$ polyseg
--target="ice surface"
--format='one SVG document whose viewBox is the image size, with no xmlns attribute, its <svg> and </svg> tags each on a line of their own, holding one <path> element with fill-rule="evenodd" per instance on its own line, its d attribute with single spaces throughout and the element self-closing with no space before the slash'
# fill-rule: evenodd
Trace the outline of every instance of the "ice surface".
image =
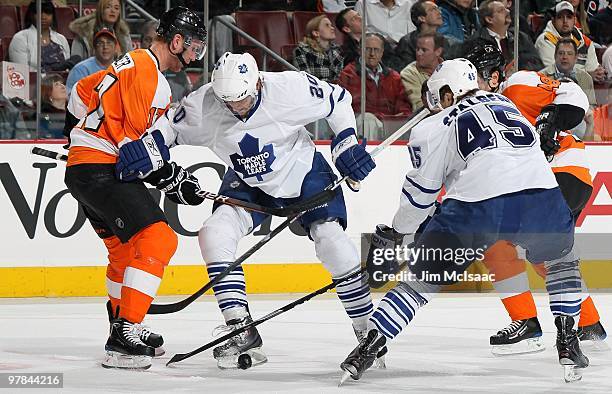
<svg viewBox="0 0 612 394">
<path fill-rule="evenodd" d="M 210 340 L 213 328 L 222 323 L 214 298 L 208 296 L 178 314 L 149 317 L 145 322 L 165 337 L 167 355 L 154 361 L 152 368 L 144 372 L 109 370 L 100 367 L 108 328 L 104 300 L 99 298 L 69 299 L 0 299 L 0 372 L 64 372 L 64 390 L 40 390 L 35 392 L 88 393 L 168 393 L 172 392 L 241 393 L 291 392 L 296 393 L 397 393 L 401 392 L 420 393 L 612 393 L 612 352 L 593 352 L 591 347 L 583 348 L 592 365 L 583 372 L 583 381 L 570 384 L 564 383 L 562 367 L 557 362 L 554 347 L 554 328 L 545 293 L 535 295 L 547 347 L 545 352 L 527 355 L 496 357 L 490 354 L 488 337 L 509 322 L 498 298 L 493 295 L 441 295 L 420 311 L 411 325 L 390 344 L 386 370 L 370 370 L 357 382 L 350 380 L 338 389 L 337 384 L 341 375 L 339 364 L 356 344 L 349 321 L 335 296 L 331 294 L 313 300 L 259 326 L 269 363 L 244 371 L 220 371 L 210 350 L 167 368 L 164 364 L 174 353 L 193 350 Z M 295 294 L 278 296 L 250 296 L 252 315 L 257 318 L 299 297 Z M 612 294 L 594 294 L 594 299 L 604 324 L 612 333 Z"/>
</svg>

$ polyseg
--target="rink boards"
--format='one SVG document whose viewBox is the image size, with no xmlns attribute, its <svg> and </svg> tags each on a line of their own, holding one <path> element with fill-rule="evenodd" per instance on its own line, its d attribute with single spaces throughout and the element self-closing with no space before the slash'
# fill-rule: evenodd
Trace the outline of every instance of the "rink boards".
<svg viewBox="0 0 612 394">
<path fill-rule="evenodd" d="M 0 223 L 0 297 L 63 296 L 96 296 L 106 294 L 104 279 L 106 267 L 106 251 L 63 184 L 64 163 L 29 154 L 33 145 L 61 152 L 61 144 L 33 144 L 12 142 L 0 144 L 0 204 L 2 213 Z M 594 193 L 578 222 L 577 237 L 583 259 L 582 270 L 590 289 L 612 289 L 612 209 L 612 161 L 612 144 L 591 144 L 586 147 L 594 179 Z M 300 228 L 292 228 L 279 235 L 246 262 L 247 291 L 254 293 L 299 292 L 311 291 L 326 284 L 331 278 L 317 261 L 313 245 Z M 344 189 L 349 219 L 348 234 L 357 245 L 363 232 L 371 232 L 378 223 L 390 223 L 397 206 L 404 175 L 411 164 L 405 144 L 398 144 L 390 147 L 376 158 L 377 168 L 363 183 L 359 194 Z M 207 280 L 197 240 L 197 233 L 203 221 L 210 215 L 212 204 L 208 201 L 198 207 L 178 206 L 166 203 L 163 196 L 158 196 L 170 224 L 179 235 L 179 248 L 165 274 L 159 294 L 187 294 L 202 286 Z M 226 168 L 208 149 L 180 146 L 172 149 L 172 158 L 196 174 L 203 189 L 216 193 Z M 242 241 L 238 254 L 245 251 L 281 222 L 282 218 L 274 218 Z M 463 290 L 490 289 L 489 283 L 468 282 L 458 285 Z M 317 147 L 330 160 L 329 146 L 324 144 Z M 542 287 L 542 281 L 529 273 L 535 287 Z M 486 272 L 478 265 L 473 265 L 470 272 Z"/>
</svg>

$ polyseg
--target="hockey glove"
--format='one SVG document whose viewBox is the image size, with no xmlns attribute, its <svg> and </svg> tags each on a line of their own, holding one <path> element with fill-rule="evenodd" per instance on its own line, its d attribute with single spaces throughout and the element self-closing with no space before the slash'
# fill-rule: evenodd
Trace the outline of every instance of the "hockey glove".
<svg viewBox="0 0 612 394">
<path fill-rule="evenodd" d="M 368 274 L 368 282 L 371 288 L 379 288 L 385 285 L 389 280 L 388 275 L 398 273 L 400 269 L 395 250 L 396 246 L 401 245 L 404 235 L 396 232 L 394 229 L 382 224 L 376 225 L 376 231 L 372 236 L 371 242 L 366 261 L 366 267 Z"/>
<path fill-rule="evenodd" d="M 180 166 L 173 162 L 168 162 L 160 169 L 150 174 L 145 181 L 153 185 L 159 190 L 165 193 L 166 197 L 177 204 L 192 205 L 200 205 L 205 199 L 197 194 L 201 191 L 197 178 Z"/>
<path fill-rule="evenodd" d="M 559 130 L 556 125 L 557 111 L 557 106 L 553 104 L 544 107 L 538 117 L 537 117 L 535 126 L 537 131 L 540 136 L 540 146 L 545 155 L 549 159 L 557 153 L 560 148 L 560 145 L 556 137 Z"/>
<path fill-rule="evenodd" d="M 162 135 L 158 129 L 153 131 L 145 133 L 140 139 L 129 142 L 122 145 L 119 150 L 119 158 L 116 165 L 116 173 L 119 180 L 128 182 L 137 179 L 144 179 L 153 172 L 163 167 L 166 162 L 170 160 L 170 155 L 168 147 L 166 146 Z"/>
<path fill-rule="evenodd" d="M 358 144 L 354 129 L 346 129 L 338 134 L 331 142 L 332 159 L 338 170 L 343 177 L 348 175 L 353 181 L 362 181 L 376 166 L 370 155 L 365 149 L 367 139 L 363 139 L 362 144 Z"/>
</svg>

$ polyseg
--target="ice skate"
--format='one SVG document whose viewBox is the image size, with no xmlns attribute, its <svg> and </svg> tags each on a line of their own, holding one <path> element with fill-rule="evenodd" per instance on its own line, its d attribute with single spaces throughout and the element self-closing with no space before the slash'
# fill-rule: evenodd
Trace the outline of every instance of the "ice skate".
<svg viewBox="0 0 612 394">
<path fill-rule="evenodd" d="M 213 349 L 213 355 L 220 369 L 246 369 L 267 362 L 267 358 L 265 354 L 261 349 L 263 342 L 256 328 L 253 327 L 240 334 L 236 335 L 223 344 Z M 245 317 L 228 321 L 226 326 L 220 326 L 218 332 L 232 331 L 240 328 L 252 322 L 251 316 Z"/>
<path fill-rule="evenodd" d="M 577 333 L 579 339 L 582 345 L 586 345 L 587 349 L 591 351 L 610 351 L 610 346 L 606 342 L 607 334 L 602 324 L 598 320 L 598 322 L 588 326 L 578 328 Z"/>
<path fill-rule="evenodd" d="M 358 346 L 351 352 L 340 366 L 344 373 L 338 386 L 342 385 L 349 377 L 355 380 L 359 380 L 363 373 L 372 366 L 379 353 L 385 348 L 386 338 L 375 329 L 371 329 L 368 333 L 366 337 L 362 339 Z"/>
<path fill-rule="evenodd" d="M 152 332 L 147 326 L 140 324 L 135 324 L 139 337 L 144 344 L 151 347 L 155 348 L 155 353 L 154 357 L 159 357 L 165 354 L 165 350 L 163 346 L 164 341 L 162 335 Z M 113 314 L 111 302 L 107 300 L 106 306 L 110 324 L 117 316 L 118 318 L 119 308 L 118 306 L 116 311 Z"/>
<path fill-rule="evenodd" d="M 540 352 L 546 349 L 542 337 L 542 331 L 537 317 L 528 319 L 512 321 L 507 327 L 499 331 L 494 335 L 490 337 L 491 352 L 495 355 L 506 355 Z"/>
<path fill-rule="evenodd" d="M 557 334 L 556 345 L 559 358 L 559 362 L 564 368 L 564 377 L 566 382 L 572 382 L 580 380 L 582 377 L 581 369 L 586 368 L 589 364 L 589 359 L 581 352 L 580 345 L 576 332 L 573 328 L 574 320 L 571 316 L 557 316 L 555 319 L 555 325 L 557 328 Z"/>
<path fill-rule="evenodd" d="M 155 353 L 154 348 L 148 346 L 141 341 L 138 331 L 139 331 L 138 325 L 121 318 L 113 320 L 111 324 L 111 330 L 110 335 L 105 346 L 106 356 L 102 364 L 103 367 L 108 368 L 131 369 L 148 369 L 151 365 L 151 360 Z"/>
<path fill-rule="evenodd" d="M 388 350 L 386 346 L 385 345 L 377 354 L 377 355 L 376 359 L 374 363 L 374 366 L 379 369 L 386 369 L 385 356 Z M 358 330 L 353 327 L 354 331 L 355 334 L 359 343 L 367 336 L 367 329 L 362 330 Z"/>
</svg>

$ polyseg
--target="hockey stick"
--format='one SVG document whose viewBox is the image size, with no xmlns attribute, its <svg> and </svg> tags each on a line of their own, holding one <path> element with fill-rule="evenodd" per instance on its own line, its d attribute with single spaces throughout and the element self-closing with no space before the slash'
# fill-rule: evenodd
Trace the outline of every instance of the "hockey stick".
<svg viewBox="0 0 612 394">
<path fill-rule="evenodd" d="M 166 314 L 178 312 L 186 307 L 214 286 L 238 266 L 277 235 L 304 214 L 307 211 L 303 211 L 287 219 L 280 225 L 269 233 L 220 273 L 192 295 L 180 301 L 170 304 L 151 304 L 147 313 L 150 314 Z M 429 110 L 423 108 L 412 116 L 406 123 L 373 150 L 370 154 L 373 158 L 417 124 L 429 114 Z M 329 192 L 335 193 L 334 190 L 343 183 L 349 179 L 347 175 L 326 187 L 322 193 Z"/>
<path fill-rule="evenodd" d="M 364 267 L 359 271 L 340 279 L 336 280 L 329 284 L 290 303 L 277 309 L 258 319 L 246 325 L 216 339 L 194 350 L 187 353 L 182 353 L 176 354 L 167 362 L 166 366 L 184 360 L 209 349 L 216 345 L 220 344 L 233 337 L 261 324 L 279 315 L 284 313 L 305 302 L 336 287 L 337 285 L 365 272 L 366 268 Z"/>
<path fill-rule="evenodd" d="M 316 195 L 309 199 L 302 202 L 283 207 L 268 207 L 257 204 L 202 190 L 197 195 L 202 198 L 212 200 L 222 204 L 239 207 L 248 210 L 281 217 L 292 217 L 300 212 L 315 208 L 334 198 L 335 192 L 327 190 Z M 32 154 L 38 155 L 61 161 L 67 161 L 68 157 L 66 155 L 38 147 L 34 147 L 30 150 Z"/>
</svg>

